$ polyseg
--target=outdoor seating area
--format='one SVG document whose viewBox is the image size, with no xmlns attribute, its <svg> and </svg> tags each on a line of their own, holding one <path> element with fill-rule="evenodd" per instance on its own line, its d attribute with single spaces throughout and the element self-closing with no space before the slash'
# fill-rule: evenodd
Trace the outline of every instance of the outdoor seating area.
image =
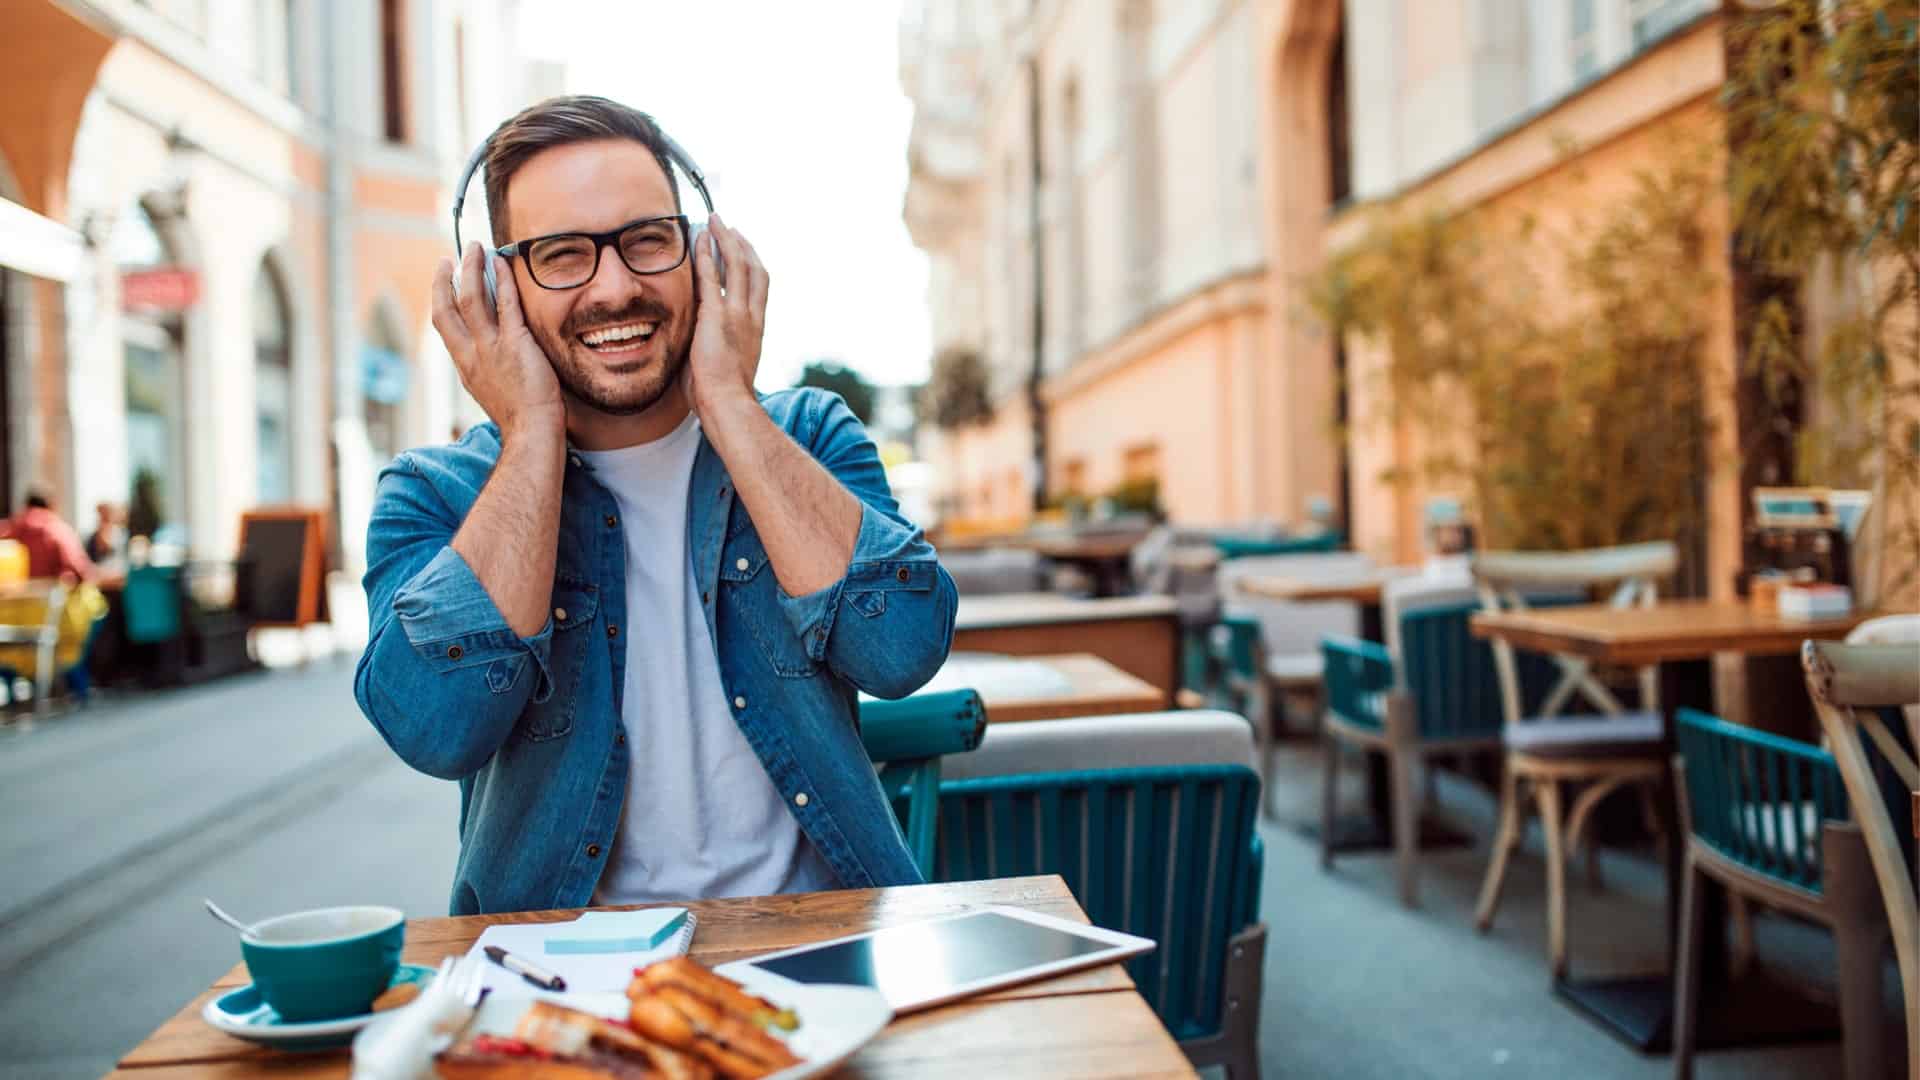
<svg viewBox="0 0 1920 1080">
<path fill-rule="evenodd" d="M 942 759 L 931 880 L 1057 873 L 1094 922 L 1158 938 L 1162 949 L 1129 965 L 1136 985 L 1196 1065 L 1256 1076 L 1260 1060 L 1288 1060 L 1256 1040 L 1291 1031 L 1283 1003 L 1310 987 L 1290 964 L 1289 882 L 1275 883 L 1268 852 L 1289 853 L 1288 872 L 1328 875 L 1322 891 L 1368 891 L 1377 879 L 1404 912 L 1398 933 L 1470 927 L 1501 952 L 1533 955 L 1540 1011 L 1612 1038 L 1633 1061 L 1670 1061 L 1675 1076 L 1724 1060 L 1794 1076 L 1814 1052 L 1859 1078 L 1893 1074 L 1907 1060 L 1912 988 L 1884 995 L 1908 969 L 1898 919 L 1913 923 L 1913 719 L 1920 711 L 1920 615 L 1789 618 L 1756 605 L 1671 598 L 1681 554 L 1665 541 L 1575 552 L 1476 552 L 1419 566 L 1383 565 L 1349 550 L 1198 556 L 1167 531 L 1132 552 L 1127 596 L 1088 597 L 962 589 L 954 656 L 932 685 L 934 700 L 960 686 L 979 692 L 985 714 L 977 747 Z M 1090 710 L 1047 651 L 1071 643 L 1121 666 L 1158 654 L 1156 678 L 1177 672 L 1179 711 Z M 1713 712 L 1712 655 L 1794 667 L 1801 703 L 1747 700 L 1747 721 Z M 888 788 L 903 822 L 924 826 L 927 797 L 907 785 Z M 1374 898 L 1355 896 L 1353 921 L 1336 932 L 1364 939 Z M 1873 657 L 1832 642 L 1882 641 Z M 1841 779 L 1851 754 L 1862 780 Z M 1639 1075 L 1628 1066 L 1591 1075 Z"/>
</svg>

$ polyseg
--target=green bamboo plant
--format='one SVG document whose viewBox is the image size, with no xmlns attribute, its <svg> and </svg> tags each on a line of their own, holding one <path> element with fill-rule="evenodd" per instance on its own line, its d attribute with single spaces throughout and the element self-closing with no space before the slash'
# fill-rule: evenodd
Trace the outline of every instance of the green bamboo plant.
<svg viewBox="0 0 1920 1080">
<path fill-rule="evenodd" d="M 1487 547 L 1561 550 L 1658 538 L 1685 540 L 1701 526 L 1701 490 L 1709 432 L 1704 410 L 1702 362 L 1715 275 L 1708 267 L 1703 213 L 1711 190 L 1711 169 L 1677 152 L 1671 161 L 1637 175 L 1632 192 L 1560 231 L 1479 209 L 1455 212 L 1442 208 L 1376 216 L 1359 241 L 1333 257 L 1307 285 L 1308 303 L 1332 331 L 1385 347 L 1375 399 L 1386 407 L 1356 422 L 1403 424 L 1422 435 L 1426 450 L 1411 469 L 1390 472 L 1382 480 L 1461 490 L 1467 497 Z"/>
<path fill-rule="evenodd" d="M 1723 95 L 1730 128 L 1740 132 L 1729 165 L 1729 189 L 1741 252 L 1767 272 L 1824 289 L 1839 309 L 1813 329 L 1788 297 L 1775 296 L 1757 310 L 1747 359 L 1770 391 L 1784 397 L 1806 387 L 1819 404 L 1822 421 L 1799 430 L 1794 463 L 1801 483 L 1873 490 L 1872 545 L 1883 554 L 1876 593 L 1883 601 L 1920 580 L 1920 575 L 1920 303 L 1920 76 L 1920 0 L 1776 0 L 1764 6 L 1749 3 L 1729 21 L 1733 57 Z"/>
</svg>

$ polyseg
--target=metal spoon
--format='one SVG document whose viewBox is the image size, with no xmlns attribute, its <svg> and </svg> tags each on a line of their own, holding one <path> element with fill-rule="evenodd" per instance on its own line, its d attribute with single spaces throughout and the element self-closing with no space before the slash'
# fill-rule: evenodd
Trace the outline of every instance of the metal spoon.
<svg viewBox="0 0 1920 1080">
<path fill-rule="evenodd" d="M 245 935 L 250 934 L 252 929 L 251 925 L 242 922 L 225 911 L 209 898 L 204 898 L 203 902 L 209 912 L 218 920 Z"/>
</svg>

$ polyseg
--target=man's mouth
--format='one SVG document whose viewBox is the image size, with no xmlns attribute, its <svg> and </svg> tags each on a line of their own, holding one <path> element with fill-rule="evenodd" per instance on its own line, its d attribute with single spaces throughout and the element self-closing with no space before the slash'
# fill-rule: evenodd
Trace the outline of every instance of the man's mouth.
<svg viewBox="0 0 1920 1080">
<path fill-rule="evenodd" d="M 604 327 L 576 335 L 580 342 L 597 353 L 608 355 L 636 351 L 645 346 L 660 325 L 653 321 L 639 321 Z"/>
</svg>

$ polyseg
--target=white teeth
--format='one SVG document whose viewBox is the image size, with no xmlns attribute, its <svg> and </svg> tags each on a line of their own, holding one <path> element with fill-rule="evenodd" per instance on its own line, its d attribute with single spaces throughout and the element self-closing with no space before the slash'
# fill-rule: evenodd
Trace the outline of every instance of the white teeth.
<svg viewBox="0 0 1920 1080">
<path fill-rule="evenodd" d="M 595 331 L 581 335 L 581 341 L 590 346 L 596 346 L 624 341 L 636 338 L 648 338 L 655 331 L 657 323 L 645 323 L 629 324 Z"/>
</svg>

